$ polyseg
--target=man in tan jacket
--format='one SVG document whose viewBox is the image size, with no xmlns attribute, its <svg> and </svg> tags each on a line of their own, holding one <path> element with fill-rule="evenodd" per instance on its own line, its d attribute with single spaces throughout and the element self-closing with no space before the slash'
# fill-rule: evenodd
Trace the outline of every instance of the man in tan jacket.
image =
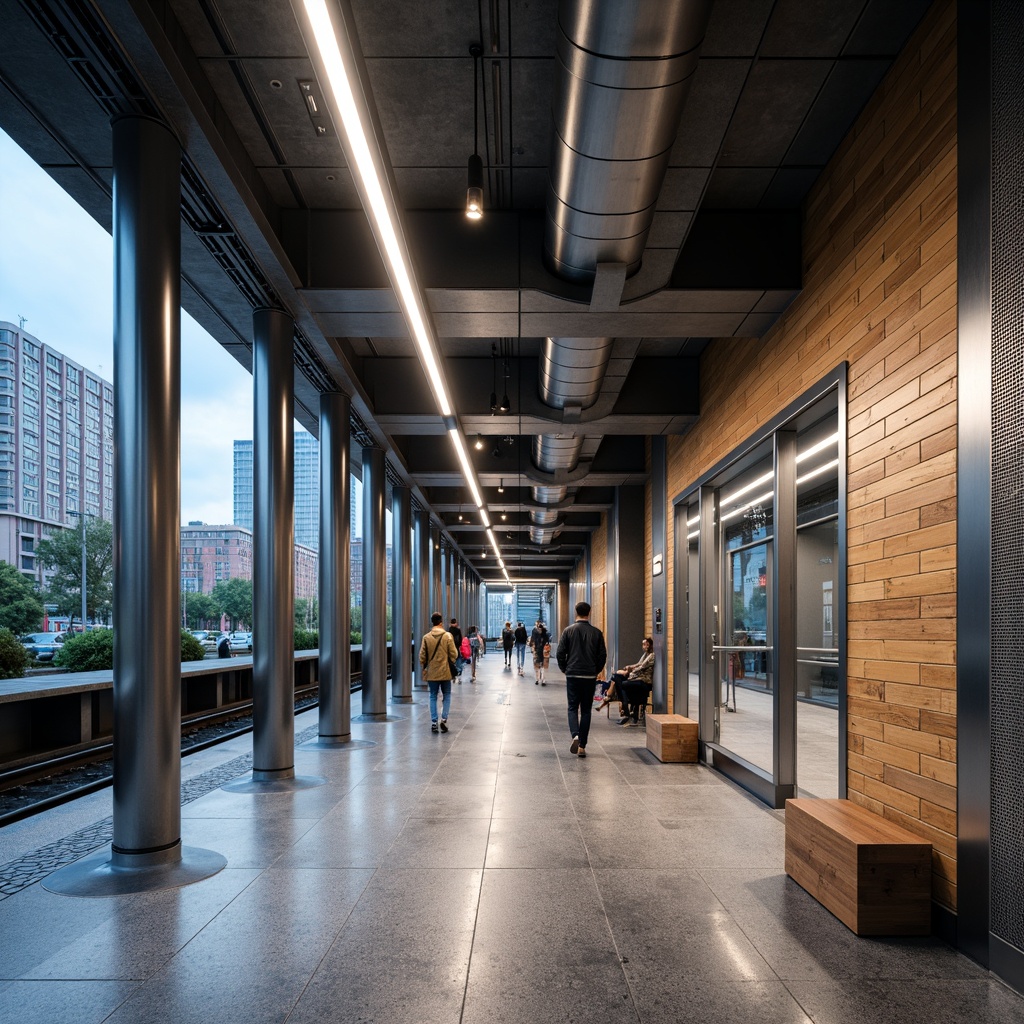
<svg viewBox="0 0 1024 1024">
<path fill-rule="evenodd" d="M 443 616 L 436 612 L 431 615 L 432 629 L 422 637 L 419 655 L 419 660 L 423 673 L 423 679 L 427 682 L 429 689 L 429 703 L 431 719 L 431 732 L 438 732 L 438 720 L 437 697 L 439 688 L 444 696 L 440 722 L 440 731 L 448 732 L 447 720 L 450 708 L 453 670 L 458 654 L 453 638 L 441 625 Z"/>
</svg>

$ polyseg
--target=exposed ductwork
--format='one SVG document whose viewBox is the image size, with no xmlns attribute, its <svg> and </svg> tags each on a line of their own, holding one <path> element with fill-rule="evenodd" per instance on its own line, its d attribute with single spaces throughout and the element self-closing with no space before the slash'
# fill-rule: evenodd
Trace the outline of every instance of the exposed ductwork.
<svg viewBox="0 0 1024 1024">
<path fill-rule="evenodd" d="M 710 0 L 669 3 L 659 0 L 563 0 L 559 8 L 553 136 L 544 256 L 553 272 L 571 281 L 592 281 L 599 263 L 625 263 L 629 275 L 638 269 L 711 9 Z"/>
<path fill-rule="evenodd" d="M 686 0 L 668 5 L 663 0 L 565 0 L 560 4 L 545 259 L 552 272 L 574 282 L 592 282 L 600 262 L 625 265 L 627 276 L 638 270 L 711 9 L 711 0 Z M 613 338 L 545 338 L 538 390 L 541 400 L 555 409 L 587 409 L 598 400 L 612 348 Z M 585 437 L 553 434 L 534 438 L 533 462 L 545 472 L 576 469 Z M 531 542 L 548 544 L 559 527 L 552 509 L 535 509 L 531 514 Z M 555 488 L 534 488 L 534 500 L 547 506 L 565 499 L 541 493 Z"/>
</svg>

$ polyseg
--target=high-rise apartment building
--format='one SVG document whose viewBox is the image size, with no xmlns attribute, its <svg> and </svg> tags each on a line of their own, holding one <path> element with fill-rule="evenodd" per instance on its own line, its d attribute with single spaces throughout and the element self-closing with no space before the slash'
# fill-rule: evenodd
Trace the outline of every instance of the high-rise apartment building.
<svg viewBox="0 0 1024 1024">
<path fill-rule="evenodd" d="M 319 544 L 319 447 L 317 438 L 303 430 L 297 430 L 294 437 L 294 505 L 295 543 L 317 551 Z M 253 440 L 234 440 L 233 499 L 234 521 L 237 525 L 253 529 Z"/>
<path fill-rule="evenodd" d="M 36 544 L 57 527 L 77 528 L 79 513 L 111 520 L 113 513 L 113 385 L 11 323 L 0 321 L 0 558 L 18 567 L 26 576 L 42 584 L 44 576 L 35 556 Z"/>
</svg>

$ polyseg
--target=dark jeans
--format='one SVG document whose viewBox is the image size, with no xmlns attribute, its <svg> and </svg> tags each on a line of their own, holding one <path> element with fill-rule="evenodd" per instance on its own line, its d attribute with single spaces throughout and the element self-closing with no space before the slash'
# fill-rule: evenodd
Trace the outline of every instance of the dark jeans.
<svg viewBox="0 0 1024 1024">
<path fill-rule="evenodd" d="M 649 684 L 634 680 L 625 680 L 617 684 L 617 688 L 622 697 L 623 714 L 628 717 L 630 713 L 634 721 L 638 721 L 640 708 L 646 705 L 648 692 L 652 689 Z"/>
<path fill-rule="evenodd" d="M 586 747 L 590 727 L 593 701 L 597 680 L 593 678 L 587 679 L 572 677 L 567 677 L 568 724 L 571 736 L 578 736 L 580 747 Z"/>
</svg>

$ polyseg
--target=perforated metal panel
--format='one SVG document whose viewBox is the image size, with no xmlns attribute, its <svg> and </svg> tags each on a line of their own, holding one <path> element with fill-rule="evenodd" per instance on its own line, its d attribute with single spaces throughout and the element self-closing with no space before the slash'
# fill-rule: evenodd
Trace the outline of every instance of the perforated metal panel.
<svg viewBox="0 0 1024 1024">
<path fill-rule="evenodd" d="M 991 932 L 1019 949 L 1024 949 L 1024 272 L 1024 21 L 1015 0 L 995 0 L 993 7 L 992 52 L 993 90 L 992 131 L 992 282 L 993 304 L 992 367 L 993 378 L 992 477 L 992 677 L 991 682 L 992 792 Z"/>
</svg>

